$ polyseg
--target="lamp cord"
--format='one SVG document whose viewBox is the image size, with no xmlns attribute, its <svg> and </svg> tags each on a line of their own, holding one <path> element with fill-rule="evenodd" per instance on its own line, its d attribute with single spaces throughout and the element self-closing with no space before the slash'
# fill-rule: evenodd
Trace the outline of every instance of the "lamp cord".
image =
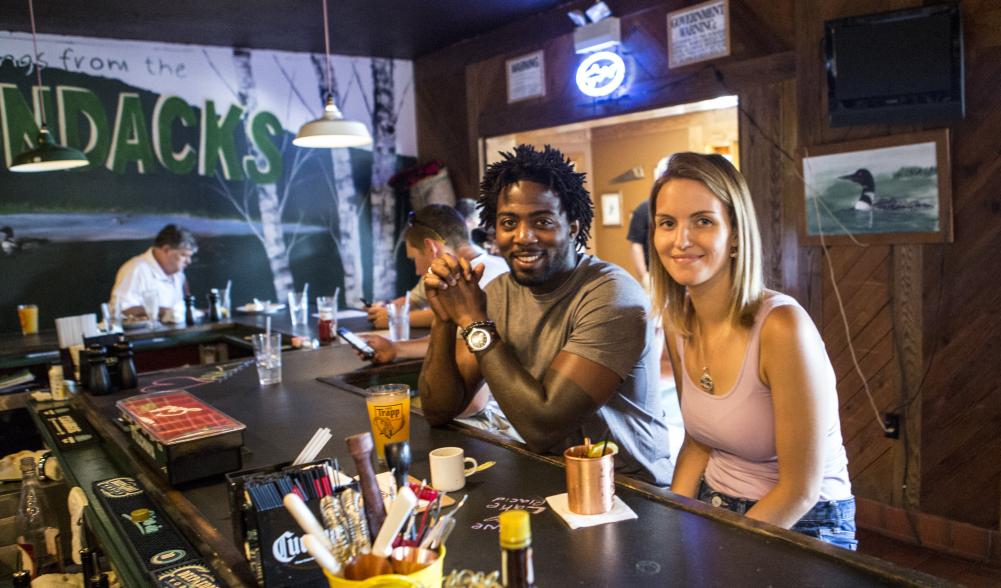
<svg viewBox="0 0 1001 588">
<path fill-rule="evenodd" d="M 325 50 L 325 73 L 327 93 L 327 97 L 332 99 L 333 96 L 331 84 L 330 59 L 329 29 L 328 18 L 328 11 L 327 0 L 323 0 L 323 20 L 324 28 Z"/>
<path fill-rule="evenodd" d="M 39 111 L 42 127 L 46 127 L 44 96 L 42 93 L 41 68 L 39 62 L 39 54 L 37 44 L 37 37 L 33 7 L 33 0 L 28 0 L 29 8 L 29 13 L 31 26 L 33 47 L 34 51 L 34 59 L 39 91 Z"/>
</svg>

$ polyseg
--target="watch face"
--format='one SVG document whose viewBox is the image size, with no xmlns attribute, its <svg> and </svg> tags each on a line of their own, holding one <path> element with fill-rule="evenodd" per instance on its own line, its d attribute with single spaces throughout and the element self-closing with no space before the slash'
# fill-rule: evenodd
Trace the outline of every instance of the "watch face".
<svg viewBox="0 0 1001 588">
<path fill-rule="evenodd" d="M 474 328 L 469 334 L 467 338 L 467 342 L 470 348 L 474 351 L 478 351 L 484 349 L 490 345 L 491 341 L 491 335 L 487 330 L 480 328 Z"/>
</svg>

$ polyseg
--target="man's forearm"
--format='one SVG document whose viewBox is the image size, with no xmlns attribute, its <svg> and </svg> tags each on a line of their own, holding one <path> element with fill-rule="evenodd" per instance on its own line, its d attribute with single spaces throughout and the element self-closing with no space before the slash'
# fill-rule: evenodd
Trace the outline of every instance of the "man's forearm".
<svg viewBox="0 0 1001 588">
<path fill-rule="evenodd" d="M 431 425 L 445 424 L 460 414 L 468 403 L 466 387 L 455 358 L 456 326 L 452 323 L 435 319 L 432 325 L 428 349 L 419 378 L 419 387 L 424 415 Z"/>
<path fill-rule="evenodd" d="M 546 451 L 567 437 L 578 423 L 576 416 L 592 411 L 597 406 L 587 393 L 571 380 L 550 374 L 545 381 L 540 381 L 532 376 L 522 365 L 511 349 L 502 341 L 477 357 L 479 368 L 495 399 L 515 428 L 533 451 Z M 547 386 L 553 390 L 560 389 L 561 393 L 558 397 L 547 391 Z"/>
</svg>

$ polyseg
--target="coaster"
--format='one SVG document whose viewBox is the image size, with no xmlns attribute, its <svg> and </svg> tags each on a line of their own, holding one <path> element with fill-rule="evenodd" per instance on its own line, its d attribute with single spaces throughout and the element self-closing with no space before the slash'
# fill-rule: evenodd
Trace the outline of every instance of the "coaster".
<svg viewBox="0 0 1001 588">
<path fill-rule="evenodd" d="M 612 509 L 605 513 L 594 515 L 582 515 L 574 513 L 569 509 L 567 492 L 547 497 L 546 500 L 552 509 L 556 513 L 573 529 L 588 527 L 638 518 L 635 512 L 618 497 L 614 495 Z"/>
</svg>

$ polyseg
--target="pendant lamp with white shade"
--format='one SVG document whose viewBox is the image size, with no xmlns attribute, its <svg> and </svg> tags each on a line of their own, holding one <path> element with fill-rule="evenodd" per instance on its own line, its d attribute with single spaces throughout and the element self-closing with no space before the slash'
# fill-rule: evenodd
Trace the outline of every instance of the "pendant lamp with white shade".
<svg viewBox="0 0 1001 588">
<path fill-rule="evenodd" d="M 372 138 L 367 128 L 362 122 L 346 120 L 334 102 L 332 88 L 327 0 L 323 0 L 323 12 L 325 43 L 325 62 L 326 98 L 323 115 L 319 118 L 306 123 L 300 129 L 292 144 L 297 146 L 311 148 L 335 148 L 356 147 L 371 144 Z"/>
<path fill-rule="evenodd" d="M 36 147 L 15 156 L 9 169 L 14 172 L 39 172 L 65 170 L 88 166 L 89 162 L 84 154 L 78 150 L 60 145 L 52 139 L 46 123 L 44 105 L 39 105 L 41 123 Z M 33 0 L 28 0 L 30 18 L 38 87 L 42 89 L 41 67 L 37 65 L 39 61 L 39 54 L 37 46 L 37 38 L 33 8 Z M 39 100 L 40 104 L 45 100 Z"/>
</svg>

